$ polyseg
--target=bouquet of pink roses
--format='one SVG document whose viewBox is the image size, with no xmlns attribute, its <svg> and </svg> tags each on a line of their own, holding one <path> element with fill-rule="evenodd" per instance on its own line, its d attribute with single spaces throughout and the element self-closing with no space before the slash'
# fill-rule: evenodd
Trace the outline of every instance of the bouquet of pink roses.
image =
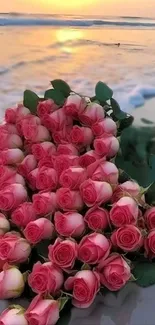
<svg viewBox="0 0 155 325">
<path fill-rule="evenodd" d="M 139 280 L 139 257 L 145 260 L 155 258 L 155 208 L 148 206 L 145 202 L 144 192 L 134 180 L 121 181 L 121 171 L 116 167 L 114 158 L 119 150 L 119 141 L 117 137 L 121 131 L 122 121 L 132 122 L 132 117 L 121 111 L 116 101 L 112 98 L 113 94 L 111 89 L 100 81 L 96 87 L 96 96 L 92 98 L 83 97 L 71 91 L 70 87 L 65 82 L 55 79 L 52 83 L 53 89 L 46 90 L 44 98 L 40 98 L 32 92 L 28 91 L 24 92 L 24 103 L 14 108 L 8 108 L 5 113 L 5 121 L 0 127 L 0 279 L 0 299 L 9 299 L 21 296 L 26 298 L 31 302 L 26 312 L 22 307 L 14 305 L 3 311 L 0 317 L 0 325 L 55 325 L 59 319 L 60 313 L 66 302 L 71 299 L 72 304 L 79 308 L 87 308 L 92 304 L 97 294 L 102 290 L 118 291 L 129 281 L 133 280 L 132 269 L 135 276 Z"/>
</svg>

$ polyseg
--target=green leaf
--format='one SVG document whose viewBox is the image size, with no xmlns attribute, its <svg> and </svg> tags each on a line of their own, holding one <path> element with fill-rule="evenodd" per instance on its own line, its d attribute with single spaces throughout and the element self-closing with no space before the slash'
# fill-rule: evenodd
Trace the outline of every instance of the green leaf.
<svg viewBox="0 0 155 325">
<path fill-rule="evenodd" d="M 66 97 L 68 97 L 71 91 L 71 89 L 69 85 L 64 81 L 60 79 L 54 79 L 56 80 L 52 80 L 51 83 L 54 89 L 59 91 Z"/>
<path fill-rule="evenodd" d="M 114 116 L 119 120 L 123 120 L 127 118 L 128 114 L 122 111 L 121 110 L 119 105 L 117 101 L 113 98 L 112 97 L 110 101 L 111 103 L 111 108 L 112 106 Z"/>
<path fill-rule="evenodd" d="M 131 115 L 127 116 L 126 117 L 126 118 L 122 120 L 120 120 L 120 124 L 119 129 L 121 131 L 126 128 L 132 125 L 133 121 L 134 121 L 134 117 Z"/>
<path fill-rule="evenodd" d="M 50 89 L 46 91 L 44 97 L 46 99 L 53 99 L 54 102 L 58 105 L 63 105 L 65 100 L 65 98 L 63 94 L 59 91 L 55 89 Z"/>
<path fill-rule="evenodd" d="M 81 268 L 81 270 L 91 270 L 91 267 L 87 264 L 83 264 Z"/>
<path fill-rule="evenodd" d="M 100 102 L 105 101 L 106 101 L 112 98 L 113 94 L 113 92 L 111 88 L 110 88 L 104 83 L 100 81 L 97 84 L 95 89 L 96 97 Z"/>
<path fill-rule="evenodd" d="M 136 283 L 141 287 L 148 287 L 155 284 L 155 264 L 153 263 L 149 263 L 143 262 L 145 263 L 140 263 L 136 265 L 133 271 L 133 274 L 136 279 Z"/>
<path fill-rule="evenodd" d="M 69 299 L 69 297 L 65 296 L 67 297 L 62 297 L 58 299 L 59 303 L 59 310 L 61 311 L 65 306 Z"/>
<path fill-rule="evenodd" d="M 26 107 L 30 110 L 32 114 L 35 114 L 37 109 L 38 104 L 40 99 L 39 98 L 33 91 L 29 90 L 25 90 L 24 95 L 23 103 L 25 107 Z"/>
</svg>

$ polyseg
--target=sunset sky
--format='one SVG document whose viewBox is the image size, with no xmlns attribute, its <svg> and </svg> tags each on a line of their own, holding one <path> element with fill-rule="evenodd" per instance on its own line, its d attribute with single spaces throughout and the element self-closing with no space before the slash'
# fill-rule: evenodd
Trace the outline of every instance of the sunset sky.
<svg viewBox="0 0 155 325">
<path fill-rule="evenodd" d="M 113 15 L 125 15 L 155 17 L 155 0 L 4 0 L 6 1 L 0 0 L 0 12 L 10 12 L 17 11 L 15 12 L 50 13 L 56 13 L 87 14 Z"/>
</svg>

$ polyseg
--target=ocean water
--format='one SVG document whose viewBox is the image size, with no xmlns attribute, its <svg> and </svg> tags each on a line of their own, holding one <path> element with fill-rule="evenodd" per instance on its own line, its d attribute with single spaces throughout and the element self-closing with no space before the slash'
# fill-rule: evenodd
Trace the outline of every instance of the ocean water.
<svg viewBox="0 0 155 325">
<path fill-rule="evenodd" d="M 150 19 L 142 17 L 107 17 L 47 15 L 26 15 L 13 13 L 11 14 L 0 14 L 0 118 L 2 117 L 6 108 L 10 106 L 22 101 L 23 91 L 26 89 L 31 89 L 42 95 L 49 86 L 52 79 L 61 78 L 65 80 L 71 85 L 73 90 L 85 95 L 93 95 L 96 82 L 100 80 L 107 82 L 109 86 L 113 88 L 115 97 L 119 102 L 123 110 L 129 111 L 143 104 L 147 98 L 155 96 L 155 19 Z M 116 45 L 120 42 L 120 46 Z"/>
</svg>

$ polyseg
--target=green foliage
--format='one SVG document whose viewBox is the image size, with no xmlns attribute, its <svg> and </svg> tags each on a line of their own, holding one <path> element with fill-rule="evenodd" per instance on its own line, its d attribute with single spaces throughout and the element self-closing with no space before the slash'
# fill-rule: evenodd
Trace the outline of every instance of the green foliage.
<svg viewBox="0 0 155 325">
<path fill-rule="evenodd" d="M 63 310 L 63 309 L 67 303 L 69 299 L 69 297 L 65 296 L 67 297 L 62 297 L 58 299 L 59 303 L 59 309 L 60 311 Z"/>
<path fill-rule="evenodd" d="M 56 80 L 52 80 L 51 83 L 54 89 L 59 91 L 66 97 L 68 97 L 71 91 L 71 89 L 69 85 L 64 81 L 60 79 L 54 79 Z"/>
<path fill-rule="evenodd" d="M 148 287 L 155 284 L 155 264 L 153 263 L 149 263 L 146 262 L 142 263 L 137 263 L 133 271 L 133 274 L 136 279 L 136 283 L 141 287 Z"/>
<path fill-rule="evenodd" d="M 99 81 L 96 86 L 95 91 L 97 100 L 101 101 L 99 102 L 106 101 L 112 98 L 113 94 L 113 92 L 111 88 L 110 88 L 104 83 L 100 81 Z"/>
<path fill-rule="evenodd" d="M 23 105 L 26 107 L 30 110 L 32 114 L 36 114 L 37 105 L 38 105 L 40 99 L 39 98 L 33 91 L 29 90 L 25 90 L 24 94 Z"/>
<path fill-rule="evenodd" d="M 53 100 L 56 104 L 61 106 L 62 105 L 64 104 L 65 98 L 63 94 L 58 90 L 54 89 L 50 89 L 46 91 L 44 95 L 44 98 L 47 99 L 53 99 Z"/>
</svg>

